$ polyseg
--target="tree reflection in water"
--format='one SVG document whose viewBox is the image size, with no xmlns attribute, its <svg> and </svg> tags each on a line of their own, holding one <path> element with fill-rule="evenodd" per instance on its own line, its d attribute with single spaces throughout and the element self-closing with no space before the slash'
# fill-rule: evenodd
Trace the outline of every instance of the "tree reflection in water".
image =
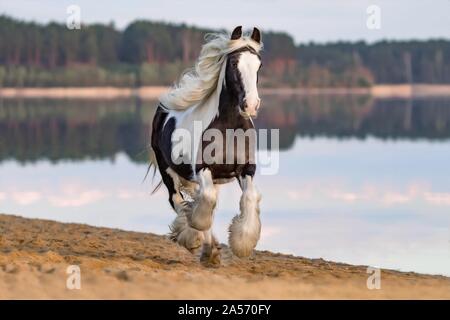
<svg viewBox="0 0 450 320">
<path fill-rule="evenodd" d="M 22 163 L 45 159 L 55 162 L 62 160 L 103 159 L 112 159 L 120 152 L 125 152 L 134 162 L 147 162 L 148 135 L 151 129 L 151 122 L 157 101 L 125 100 L 99 101 L 85 100 L 11 99 L 2 99 L 0 103 L 0 161 L 13 159 Z M 258 128 L 280 128 L 280 149 L 291 149 L 297 136 L 306 137 L 325 137 L 342 139 L 375 137 L 383 140 L 404 139 L 450 140 L 450 99 L 444 98 L 403 100 L 397 99 L 374 100 L 367 96 L 329 96 L 325 95 L 295 96 L 270 95 L 263 98 L 263 105 L 256 121 Z"/>
</svg>

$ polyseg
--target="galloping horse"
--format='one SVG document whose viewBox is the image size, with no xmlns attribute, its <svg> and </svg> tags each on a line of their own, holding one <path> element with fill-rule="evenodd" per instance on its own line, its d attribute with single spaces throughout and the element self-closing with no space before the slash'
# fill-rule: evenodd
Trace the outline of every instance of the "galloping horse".
<svg viewBox="0 0 450 320">
<path fill-rule="evenodd" d="M 198 155 L 208 147 L 206 132 L 211 129 L 224 135 L 229 129 L 245 131 L 254 129 L 252 118 L 256 116 L 260 103 L 257 88 L 258 72 L 262 65 L 259 53 L 262 47 L 260 31 L 254 27 L 251 36 L 243 36 L 241 26 L 235 28 L 231 35 L 213 34 L 208 36 L 193 70 L 183 74 L 178 83 L 167 93 L 160 97 L 160 102 L 153 120 L 153 127 L 151 137 L 151 164 L 158 168 L 164 183 L 169 193 L 169 202 L 178 215 L 170 227 L 170 238 L 193 252 L 202 246 L 201 262 L 215 265 L 220 264 L 220 247 L 211 230 L 218 192 L 218 185 L 237 179 L 242 190 L 240 202 L 240 214 L 234 217 L 229 228 L 229 244 L 234 254 L 239 257 L 245 257 L 251 254 L 260 237 L 261 225 L 259 215 L 259 204 L 261 197 L 254 184 L 255 167 L 254 158 L 255 148 L 246 144 L 244 149 L 234 147 L 235 154 L 230 157 L 229 149 L 219 148 L 215 155 L 216 162 L 198 161 Z M 178 130 L 190 133 L 189 146 L 181 151 L 175 151 L 178 142 L 173 138 Z M 223 147 L 228 143 L 215 139 L 216 147 Z M 201 134 L 195 133 L 196 124 L 201 124 Z M 188 155 L 189 161 L 177 161 Z"/>
</svg>

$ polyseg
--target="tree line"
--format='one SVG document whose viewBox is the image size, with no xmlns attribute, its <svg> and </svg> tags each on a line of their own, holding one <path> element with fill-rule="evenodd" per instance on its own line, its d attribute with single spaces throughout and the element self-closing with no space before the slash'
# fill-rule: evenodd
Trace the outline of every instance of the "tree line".
<svg viewBox="0 0 450 320">
<path fill-rule="evenodd" d="M 70 30 L 63 24 L 54 23 L 44 24 L 22 21 L 3 15 L 0 18 L 0 86 L 10 87 L 23 86 L 84 86 L 103 85 L 124 86 L 167 85 L 172 83 L 183 70 L 191 65 L 198 55 L 206 34 L 215 30 L 190 26 L 141 20 L 133 22 L 123 30 L 118 30 L 112 23 L 83 25 L 80 30 Z M 341 42 L 322 44 L 313 43 L 297 45 L 289 34 L 278 32 L 263 32 L 264 47 L 263 60 L 264 67 L 260 78 L 261 84 L 268 87 L 285 86 L 322 87 L 366 87 L 376 83 L 450 83 L 450 40 L 409 41 L 383 41 L 372 44 L 361 42 Z"/>
</svg>

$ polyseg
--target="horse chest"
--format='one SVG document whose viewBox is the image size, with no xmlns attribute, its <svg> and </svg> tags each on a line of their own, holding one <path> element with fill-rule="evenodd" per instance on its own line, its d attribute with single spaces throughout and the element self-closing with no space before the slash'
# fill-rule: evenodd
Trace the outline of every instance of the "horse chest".
<svg viewBox="0 0 450 320">
<path fill-rule="evenodd" d="M 214 178 L 219 180 L 233 178 L 241 175 L 249 170 L 253 171 L 255 166 L 254 163 L 256 147 L 256 132 L 251 121 L 240 116 L 236 117 L 223 118 L 219 117 L 214 121 L 211 124 L 203 134 L 201 151 L 203 156 L 202 163 L 198 168 L 203 168 L 208 167 L 211 171 Z"/>
</svg>

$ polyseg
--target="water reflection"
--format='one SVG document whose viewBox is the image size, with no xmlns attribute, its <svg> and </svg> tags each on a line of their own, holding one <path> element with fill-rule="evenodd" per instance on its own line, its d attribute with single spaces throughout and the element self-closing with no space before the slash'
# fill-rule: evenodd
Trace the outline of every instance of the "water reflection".
<svg viewBox="0 0 450 320">
<path fill-rule="evenodd" d="M 257 175 L 257 184 L 263 196 L 261 214 L 263 225 L 262 236 L 258 248 L 297 254 L 302 256 L 428 273 L 450 274 L 450 177 L 447 173 L 450 156 L 450 100 L 443 99 L 374 101 L 367 97 L 345 96 L 334 97 L 326 96 L 267 96 L 257 121 L 260 128 L 280 128 L 280 171 L 274 176 Z M 146 169 L 146 151 L 155 102 L 126 100 L 109 101 L 3 100 L 0 104 L 0 211 L 24 216 L 166 234 L 173 218 L 164 188 L 150 198 L 151 181 L 142 182 Z M 226 243 L 228 223 L 238 211 L 240 190 L 237 184 L 229 184 L 221 189 L 214 229 L 220 240 Z"/>
<path fill-rule="evenodd" d="M 119 152 L 125 152 L 133 161 L 143 162 L 147 161 L 146 147 L 156 102 L 133 100 L 103 101 L 51 100 L 0 100 L 0 160 L 13 159 L 22 162 L 35 161 L 39 159 L 48 159 L 54 162 L 60 160 L 99 159 L 112 158 Z M 374 100 L 365 96 L 264 96 L 264 107 L 256 121 L 258 128 L 280 128 L 280 149 L 285 150 L 293 147 L 296 137 L 331 137 L 343 139 L 353 138 L 364 139 L 371 136 L 386 140 L 399 139 L 409 139 L 446 140 L 450 138 L 450 100 L 443 99 L 423 100 Z"/>
</svg>

